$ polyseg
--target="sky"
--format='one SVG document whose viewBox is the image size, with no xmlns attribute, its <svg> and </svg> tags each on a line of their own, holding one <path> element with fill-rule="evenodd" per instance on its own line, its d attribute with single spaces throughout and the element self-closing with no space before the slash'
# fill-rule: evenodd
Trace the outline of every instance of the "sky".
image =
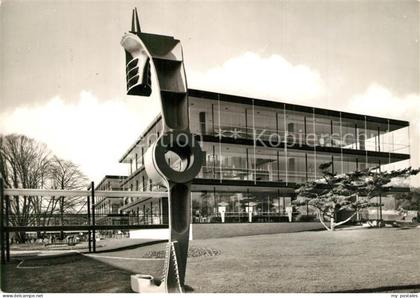
<svg viewBox="0 0 420 298">
<path fill-rule="evenodd" d="M 34 1 L 2 0 L 0 8 L 0 68 L 0 133 L 22 133 L 46 143 L 53 152 L 80 165 L 86 174 L 97 182 L 106 174 L 127 174 L 128 167 L 117 163 L 119 159 L 159 111 L 158 99 L 125 96 L 125 56 L 119 43 L 123 33 L 130 29 L 132 7 L 138 8 L 142 31 L 175 36 L 182 41 L 188 84 L 190 88 L 221 92 L 405 120 L 410 120 L 411 162 L 412 166 L 420 166 L 420 73 L 419 29 L 420 1 L 408 1 L 334 1 L 302 0 L 286 1 Z M 414 185 L 420 185 L 420 176 L 412 180 Z"/>
</svg>

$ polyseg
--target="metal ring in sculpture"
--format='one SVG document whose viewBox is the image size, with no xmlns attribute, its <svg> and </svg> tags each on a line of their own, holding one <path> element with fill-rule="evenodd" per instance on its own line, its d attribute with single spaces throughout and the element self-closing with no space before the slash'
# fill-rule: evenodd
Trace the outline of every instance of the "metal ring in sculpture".
<svg viewBox="0 0 420 298">
<path fill-rule="evenodd" d="M 200 171 L 201 167 L 201 161 L 196 162 L 202 157 L 202 152 L 197 142 L 192 135 L 193 134 L 183 131 L 170 131 L 163 134 L 156 142 L 152 144 L 146 155 L 146 170 L 150 178 L 155 181 L 163 180 L 167 180 L 173 183 L 189 183 L 195 178 Z M 167 161 L 167 154 L 170 152 L 176 154 L 179 158 L 181 162 L 181 170 L 174 169 Z M 150 153 L 153 156 L 149 156 Z"/>
</svg>

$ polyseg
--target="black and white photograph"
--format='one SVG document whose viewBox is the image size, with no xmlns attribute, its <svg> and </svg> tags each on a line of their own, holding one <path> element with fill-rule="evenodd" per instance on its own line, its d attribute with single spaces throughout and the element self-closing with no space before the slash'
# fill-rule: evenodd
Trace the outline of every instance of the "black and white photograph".
<svg viewBox="0 0 420 298">
<path fill-rule="evenodd" d="M 231 296 L 236 293 L 282 297 L 355 297 L 419 298 L 420 287 L 420 0 L 20 0 L 0 0 L 0 285 L 3 298 L 82 297 L 95 294 L 132 295 L 199 294 Z"/>
</svg>

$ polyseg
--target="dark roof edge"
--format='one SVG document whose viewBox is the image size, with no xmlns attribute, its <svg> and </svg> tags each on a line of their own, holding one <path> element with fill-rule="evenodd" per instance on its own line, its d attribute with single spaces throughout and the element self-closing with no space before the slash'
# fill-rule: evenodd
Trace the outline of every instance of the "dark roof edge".
<svg viewBox="0 0 420 298">
<path fill-rule="evenodd" d="M 152 121 L 143 131 L 139 136 L 135 142 L 131 145 L 121 158 L 120 157 L 119 163 L 122 163 L 123 161 L 127 156 L 133 149 L 133 148 L 137 146 L 143 137 L 143 136 L 147 134 L 161 118 L 161 114 L 159 113 Z"/>
<path fill-rule="evenodd" d="M 379 117 L 359 114 L 341 111 L 325 109 L 321 108 L 299 105 L 288 103 L 262 99 L 258 99 L 247 97 L 201 90 L 195 89 L 188 89 L 188 95 L 191 96 L 201 97 L 209 99 L 213 99 L 218 100 L 237 103 L 244 103 L 253 101 L 255 105 L 269 107 L 277 108 L 281 108 L 285 107 L 289 110 L 293 110 L 303 112 L 308 112 L 312 113 L 315 109 L 315 114 L 320 114 L 339 117 L 341 112 L 342 117 L 358 120 L 364 120 L 365 115 L 368 121 L 379 122 L 387 122 L 389 119 L 391 124 L 403 126 L 409 126 L 409 121 L 401 120 Z"/>
<path fill-rule="evenodd" d="M 95 185 L 95 190 L 100 186 L 101 186 L 102 182 L 103 184 L 106 179 L 126 179 L 129 177 L 125 175 L 105 175 L 97 185 Z"/>
</svg>

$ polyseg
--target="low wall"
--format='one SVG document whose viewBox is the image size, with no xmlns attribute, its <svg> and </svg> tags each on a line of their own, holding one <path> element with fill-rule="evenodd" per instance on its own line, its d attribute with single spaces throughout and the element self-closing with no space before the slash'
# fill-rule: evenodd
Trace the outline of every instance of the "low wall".
<svg viewBox="0 0 420 298">
<path fill-rule="evenodd" d="M 169 229 L 143 229 L 141 230 L 130 230 L 130 239 L 148 239 L 165 240 L 169 238 Z M 192 230 L 190 227 L 190 232 L 189 239 L 192 240 Z"/>
<path fill-rule="evenodd" d="M 321 223 L 317 222 L 293 222 L 291 223 L 285 222 L 279 223 L 224 223 L 202 224 L 192 224 L 192 235 L 194 240 L 199 239 L 203 239 L 220 238 L 240 236 L 246 236 L 264 234 L 270 234 L 283 233 L 307 231 L 324 229 Z"/>
<path fill-rule="evenodd" d="M 239 236 L 245 236 L 265 234 L 287 233 L 307 231 L 324 229 L 322 225 L 318 222 L 281 222 L 279 223 L 223 223 L 201 224 L 193 224 L 190 230 L 190 240 L 232 237 Z M 130 230 L 130 239 L 168 239 L 169 233 L 169 229 L 145 229 L 143 230 Z"/>
<path fill-rule="evenodd" d="M 133 239 L 152 239 L 161 240 L 168 239 L 169 231 L 168 229 L 143 229 L 141 230 L 130 230 L 130 238 Z"/>
</svg>

